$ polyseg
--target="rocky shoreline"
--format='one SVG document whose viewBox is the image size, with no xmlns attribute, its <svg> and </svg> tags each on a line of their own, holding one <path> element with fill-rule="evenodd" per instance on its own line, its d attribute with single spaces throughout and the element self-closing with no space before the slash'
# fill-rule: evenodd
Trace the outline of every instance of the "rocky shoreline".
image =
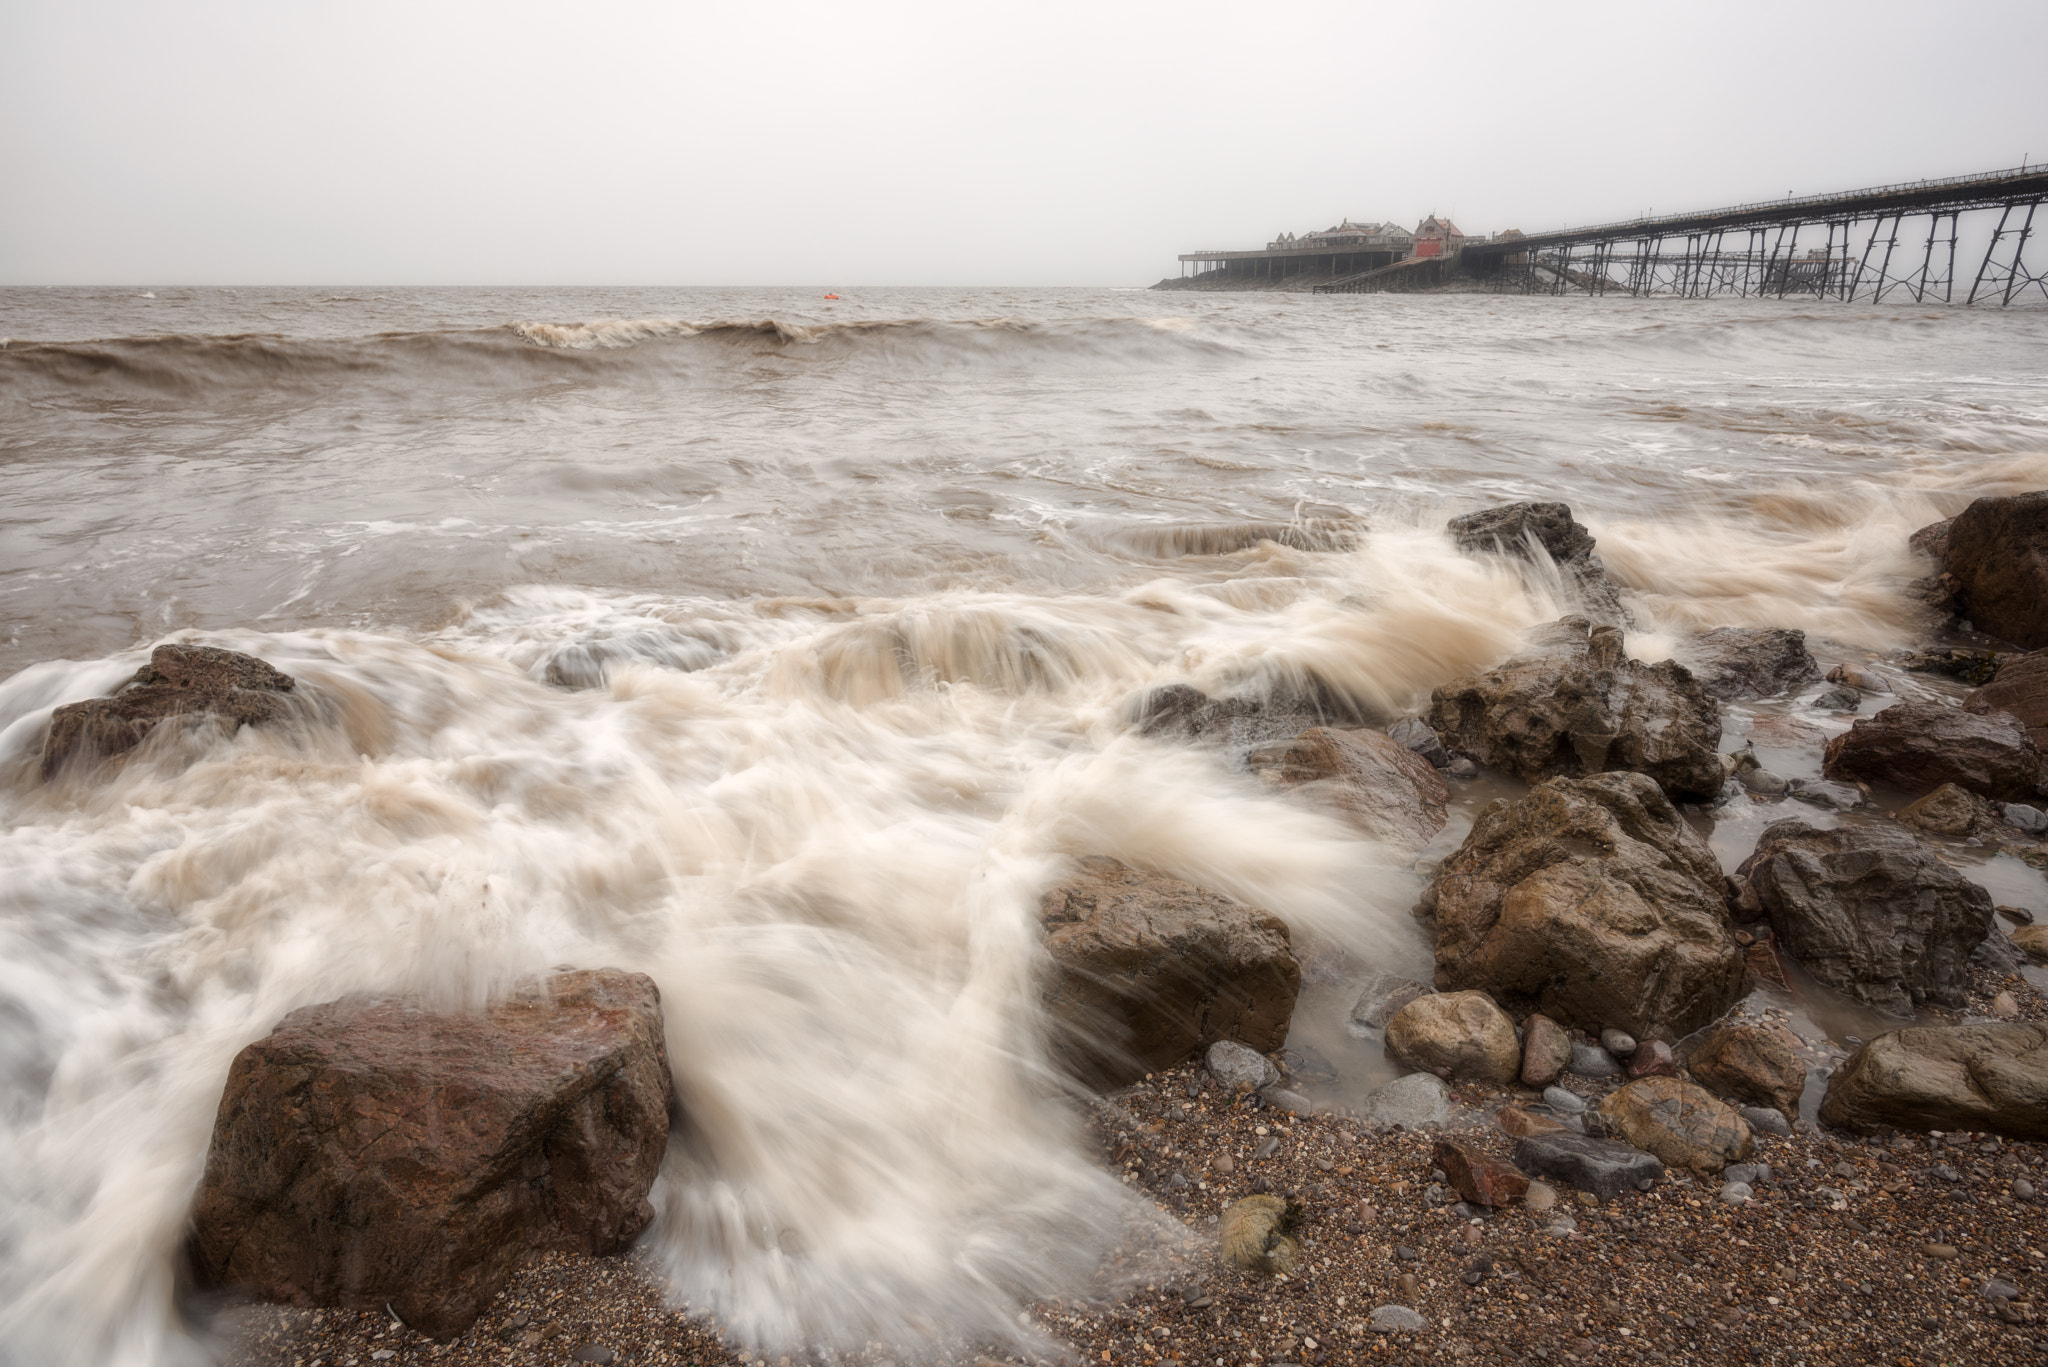
<svg viewBox="0 0 2048 1367">
<path fill-rule="evenodd" d="M 2048 778 L 2037 739 L 2048 726 L 2048 492 L 1980 501 L 1915 541 L 1932 562 L 1923 596 L 1971 646 L 1821 672 L 1796 631 L 1724 627 L 1653 665 L 1626 656 L 1627 611 L 1585 532 L 1562 504 L 1514 504 L 1451 523 L 1461 549 L 1524 564 L 1562 589 L 1573 610 L 1492 670 L 1438 687 L 1422 714 L 1366 728 L 1339 697 L 1214 699 L 1177 684 L 1135 703 L 1133 724 L 1159 740 L 1222 746 L 1246 773 L 1395 850 L 1421 851 L 1447 823 L 1449 786 L 1490 770 L 1530 786 L 1479 810 L 1460 846 L 1432 867 L 1416 916 L 1435 946 L 1431 982 L 1378 974 L 1360 985 L 1351 1025 L 1406 1072 L 1352 1106 L 1316 1101 L 1335 1071 L 1311 1050 L 1285 1045 L 1304 971 L 1284 920 L 1206 888 L 1091 856 L 1044 896 L 1045 1003 L 1054 1055 L 1082 1083 L 1105 1166 L 1152 1201 L 1084 1299 L 1029 1307 L 1023 1343 L 924 1345 L 931 1358 L 1237 1366 L 1377 1361 L 2022 1362 L 2048 1354 L 2040 1193 L 2048 1176 L 2048 1003 L 2026 965 L 2048 959 L 2045 929 L 1965 875 L 1961 855 L 1988 848 L 2048 868 Z M 342 1367 L 380 1361 L 742 1361 L 710 1322 L 661 1307 L 650 1269 L 606 1253 L 646 1225 L 644 1197 L 677 1102 L 662 1090 L 658 994 L 610 971 L 552 979 L 517 1024 L 427 1019 L 405 1003 L 308 1007 L 243 1054 L 223 1101 L 192 1243 L 197 1285 L 330 1308 L 240 1307 L 219 1319 L 236 1362 Z M 147 741 L 152 725 L 273 725 L 293 681 L 230 652 L 165 646 L 124 692 L 58 711 L 42 771 L 77 782 Z M 479 1173 L 437 1176 L 446 1246 L 360 1252 L 405 1219 L 332 1218 L 386 1206 L 459 1120 Z M 1814 694 L 1799 705 L 1829 725 L 1781 712 L 1769 752 L 1815 751 L 1818 778 L 1779 776 L 1755 751 L 1723 747 L 1730 703 Z M 1732 875 L 1694 824 L 1706 810 L 1776 809 Z M 537 1069 L 513 1034 L 586 1029 L 591 1045 Z M 1866 1039 L 1816 1029 L 1787 1004 L 1886 1021 Z M 1967 678 L 1974 691 L 1895 698 L 1904 671 Z M 600 1151 L 617 1171 L 585 1205 L 566 1195 Z M 426 1064 L 384 1041 L 433 1040 Z M 837 1359 L 878 1367 L 899 1345 Z"/>
</svg>

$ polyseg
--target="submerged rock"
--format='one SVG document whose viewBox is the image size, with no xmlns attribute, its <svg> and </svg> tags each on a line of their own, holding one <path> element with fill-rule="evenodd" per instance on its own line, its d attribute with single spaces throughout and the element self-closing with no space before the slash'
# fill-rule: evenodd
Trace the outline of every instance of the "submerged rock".
<svg viewBox="0 0 2048 1367">
<path fill-rule="evenodd" d="M 1943 863 L 1914 836 L 1898 828 L 1871 825 L 1820 830 L 1794 818 L 1768 826 L 1738 873 L 1768 917 L 1778 941 L 1817 981 L 1881 1011 L 1904 1017 L 1921 1005 L 1962 1006 L 1970 954 L 1990 933 L 1993 915 L 1990 894 Z"/>
<path fill-rule="evenodd" d="M 1595 549 L 1595 538 L 1574 517 L 1567 503 L 1524 501 L 1487 509 L 1452 519 L 1447 528 L 1457 548 L 1467 553 L 1494 553 L 1539 564 L 1546 558 L 1559 570 L 1561 584 L 1572 606 L 1593 622 L 1616 626 L 1630 626 L 1630 619 Z"/>
<path fill-rule="evenodd" d="M 1822 678 L 1820 667 L 1806 649 L 1803 631 L 1773 628 L 1726 627 L 1710 630 L 1692 639 L 1683 649 L 1684 659 L 1707 696 L 1723 702 L 1776 696 L 1797 691 Z"/>
<path fill-rule="evenodd" d="M 436 1338 L 449 1338 L 472 1324 L 529 1249 L 611 1254 L 628 1247 L 653 1219 L 647 1195 L 666 1149 L 673 1097 L 657 988 L 645 975 L 599 970 L 562 973 L 479 1014 L 436 1014 L 404 999 L 347 999 L 294 1011 L 237 1056 L 230 1070 L 192 1217 L 189 1257 L 199 1282 L 292 1303 L 370 1309 L 389 1305 L 407 1325 Z"/>
<path fill-rule="evenodd" d="M 1696 1081 L 1727 1096 L 1796 1115 L 1806 1076 L 1796 1036 L 1780 1025 L 1742 1024 L 1724 1027 L 1711 1033 L 1692 1054 L 1687 1067 Z"/>
<path fill-rule="evenodd" d="M 1386 1051 L 1401 1063 L 1442 1077 L 1504 1084 L 1516 1080 L 1522 1058 L 1512 1022 L 1483 991 L 1463 991 L 1429 995 L 1410 1002 L 1391 1018 L 1386 1031 Z"/>
<path fill-rule="evenodd" d="M 1698 1086 L 1670 1077 L 1651 1077 L 1628 1083 L 1604 1099 L 1598 1109 L 1615 1135 L 1669 1165 L 1711 1173 L 1749 1157 L 1755 1148 L 1752 1131 L 1736 1110 Z"/>
<path fill-rule="evenodd" d="M 1419 997 L 1430 995 L 1435 991 L 1434 987 L 1391 973 L 1376 970 L 1362 985 L 1348 1016 L 1348 1023 L 1352 1033 L 1363 1035 L 1383 1030 L 1398 1012 Z"/>
<path fill-rule="evenodd" d="M 1741 954 L 1726 925 L 1725 881 L 1712 852 L 1652 781 L 1637 773 L 1546 781 L 1520 800 L 1489 805 L 1460 849 L 1442 863 L 1424 901 L 1437 921 L 1436 985 L 1443 990 L 1481 989 L 1517 1015 L 1538 1011 L 1561 1023 L 1590 1031 L 1615 1026 L 1643 1039 L 1665 1032 L 1679 1037 L 1720 1017 L 1741 995 L 1746 977 Z"/>
<path fill-rule="evenodd" d="M 2006 713 L 1974 713 L 1940 703 L 1902 701 L 1870 716 L 1859 718 L 1849 731 L 1830 740 L 1824 753 L 1823 774 L 1831 779 L 1882 783 L 1922 794 L 1950 782 L 1974 793 L 2002 801 L 2023 801 L 2033 796 L 2042 775 L 2041 757 L 2018 719 Z"/>
<path fill-rule="evenodd" d="M 1709 801 L 1721 790 L 1725 774 L 1718 750 L 1722 728 L 1717 708 L 1684 666 L 1669 660 L 1651 666 L 1625 657 L 1618 628 L 1585 626 L 1582 619 L 1564 619 L 1564 643 L 1516 656 L 1488 672 L 1435 689 L 1428 714 L 1430 723 L 1453 750 L 1533 783 L 1553 777 L 1627 771 L 1647 774 L 1676 797 Z"/>
<path fill-rule="evenodd" d="M 1328 808 L 1369 837 L 1406 849 L 1421 849 L 1446 823 L 1449 791 L 1428 760 L 1381 732 L 1315 727 L 1285 741 L 1265 745 L 1248 754 L 1246 764 L 1266 782 L 1290 789 Z"/>
<path fill-rule="evenodd" d="M 2033 651 L 2048 646 L 2048 490 L 2011 496 L 1979 498 L 1950 522 L 1943 559 L 1945 570 L 1958 582 L 1957 607 L 1979 630 Z"/>
<path fill-rule="evenodd" d="M 1956 1026 L 1915 1026 L 1882 1035 L 1866 1044 L 1834 1073 L 1819 1113 L 1822 1123 L 1861 1132 L 1884 1128 L 1987 1131 L 2015 1139 L 2048 1140 L 2048 1023 L 2003 1022 Z"/>
<path fill-rule="evenodd" d="M 1119 1086 L 1170 1066 L 1217 1040 L 1232 1039 L 1262 1053 L 1277 1050 L 1285 1040 L 1301 978 L 1287 925 L 1274 915 L 1177 879 L 1130 869 L 1113 859 L 1085 860 L 1085 871 L 1046 892 L 1040 910 L 1050 971 L 1041 993 L 1053 1028 L 1053 1052 L 1077 1077 L 1097 1087 Z"/>
<path fill-rule="evenodd" d="M 156 647 L 149 663 L 111 696 L 60 706 L 52 714 L 41 760 L 41 776 L 47 781 L 69 767 L 83 767 L 134 749 L 161 722 L 174 717 L 216 717 L 237 727 L 277 721 L 287 715 L 285 696 L 295 688 L 294 678 L 251 656 L 214 647 L 172 644 Z"/>
</svg>

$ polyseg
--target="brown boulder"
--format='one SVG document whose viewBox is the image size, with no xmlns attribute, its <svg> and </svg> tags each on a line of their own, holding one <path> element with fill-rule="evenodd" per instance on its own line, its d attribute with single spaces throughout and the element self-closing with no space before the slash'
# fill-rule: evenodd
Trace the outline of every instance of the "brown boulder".
<svg viewBox="0 0 2048 1367">
<path fill-rule="evenodd" d="M 288 713 L 285 695 L 294 688 L 296 680 L 254 657 L 214 647 L 170 644 L 156 647 L 148 664 L 111 696 L 58 706 L 52 714 L 42 753 L 41 774 L 46 781 L 68 767 L 84 767 L 135 748 L 160 722 L 173 717 L 217 717 L 238 726 L 277 721 Z"/>
<path fill-rule="evenodd" d="M 1651 1077 L 1675 1076 L 1679 1069 L 1674 1052 L 1669 1044 L 1661 1040 L 1652 1040 L 1639 1045 L 1636 1051 L 1628 1057 L 1625 1066 L 1626 1075 L 1632 1079 Z"/>
<path fill-rule="evenodd" d="M 1594 622 L 1618 626 L 1630 626 L 1630 618 L 1595 549 L 1596 541 L 1565 503 L 1523 501 L 1486 509 L 1452 519 L 1446 526 L 1456 546 L 1466 554 L 1493 553 L 1539 565 L 1546 559 L 1558 570 L 1561 585 L 1572 607 Z"/>
<path fill-rule="evenodd" d="M 1517 1137 L 1526 1137 L 1530 1135 L 1568 1132 L 1570 1127 L 1555 1119 L 1515 1106 L 1504 1106 L 1495 1115 L 1496 1122 L 1504 1132 Z"/>
<path fill-rule="evenodd" d="M 1442 863 L 1424 901 L 1437 924 L 1436 981 L 1440 989 L 1483 988 L 1514 1013 L 1540 1012 L 1563 1024 L 1593 1031 L 1612 1026 L 1644 1039 L 1667 1033 L 1676 1038 L 1706 1025 L 1731 1007 L 1746 987 L 1742 957 L 1726 925 L 1725 881 L 1711 850 L 1652 781 L 1638 773 L 1546 781 L 1517 802 L 1494 802 L 1482 812 L 1461 848 Z"/>
<path fill-rule="evenodd" d="M 2006 712 L 2020 721 L 2037 752 L 2048 758 L 2048 650 L 2037 650 L 2024 655 L 2008 657 L 2002 661 L 1994 680 L 1965 697 L 1964 710 L 1980 714 Z"/>
<path fill-rule="evenodd" d="M 1451 1184 L 1465 1201 L 1490 1208 L 1499 1208 L 1522 1198 L 1527 1192 L 1529 1179 L 1505 1159 L 1491 1155 L 1471 1143 L 1439 1138 L 1435 1144 L 1433 1154 L 1436 1166 L 1444 1171 Z"/>
<path fill-rule="evenodd" d="M 1686 668 L 1672 660 L 1650 665 L 1625 658 L 1618 627 L 1588 627 L 1583 618 L 1568 618 L 1544 634 L 1544 644 L 1485 673 L 1440 687 L 1434 691 L 1426 720 L 1451 749 L 1533 783 L 1552 777 L 1623 771 L 1646 773 L 1675 796 L 1703 801 L 1717 795 L 1726 777 L 1718 750 L 1721 733 L 1719 710 Z"/>
<path fill-rule="evenodd" d="M 644 975 L 600 970 L 563 973 L 477 1014 L 436 1014 L 406 999 L 345 999 L 294 1011 L 236 1057 L 227 1080 L 193 1214 L 188 1249 L 199 1282 L 295 1304 L 392 1309 L 411 1327 L 439 1339 L 472 1324 L 529 1248 L 603 1254 L 623 1251 L 653 1218 L 647 1195 L 666 1149 L 673 1097 L 657 988 Z"/>
<path fill-rule="evenodd" d="M 1888 1127 L 1993 1132 L 2015 1139 L 2048 1140 L 2048 1023 L 2008 1022 L 1954 1026 L 1909 1027 L 1874 1038 L 1842 1065 L 1832 1077 L 1819 1114 L 1824 1124 L 1860 1132 Z"/>
<path fill-rule="evenodd" d="M 1741 1024 L 1715 1030 L 1695 1051 L 1687 1064 L 1694 1080 L 1737 1101 L 1774 1108 L 1789 1116 L 1796 1116 L 1807 1073 L 1799 1054 L 1797 1038 L 1781 1025 Z"/>
<path fill-rule="evenodd" d="M 1821 830 L 1791 818 L 1768 826 L 1738 873 L 1768 917 L 1781 947 L 1820 983 L 1879 1010 L 1903 1017 L 1922 1004 L 1962 1007 L 1971 954 L 1991 931 L 1993 912 L 1990 894 L 1946 865 L 1906 829 L 1871 825 Z"/>
<path fill-rule="evenodd" d="M 2000 811 L 1987 800 L 1952 783 L 1946 783 L 1902 809 L 1897 814 L 1898 821 L 1927 833 L 1958 839 L 1995 828 L 2001 821 Z"/>
<path fill-rule="evenodd" d="M 1415 1000 L 1395 1014 L 1386 1029 L 1386 1051 L 1401 1064 L 1446 1078 L 1503 1084 L 1515 1081 L 1520 1065 L 1520 1052 L 1512 1022 L 1483 991 L 1432 994 Z"/>
<path fill-rule="evenodd" d="M 1112 859 L 1084 860 L 1084 871 L 1045 893 L 1040 910 L 1049 970 L 1041 992 L 1052 1028 L 1053 1051 L 1076 1077 L 1101 1088 L 1122 1085 L 1173 1065 L 1217 1040 L 1231 1039 L 1262 1053 L 1279 1049 L 1286 1037 L 1301 977 L 1286 924 L 1274 915 L 1177 879 L 1130 869 Z"/>
<path fill-rule="evenodd" d="M 1313 727 L 1291 739 L 1257 748 L 1247 756 L 1247 765 L 1267 783 L 1288 788 L 1328 808 L 1368 836 L 1408 850 L 1427 845 L 1446 823 L 1449 791 L 1429 761 L 1379 731 Z"/>
<path fill-rule="evenodd" d="M 1606 1097 L 1598 1108 L 1613 1134 L 1671 1166 L 1715 1172 L 1728 1164 L 1745 1160 L 1754 1150 L 1754 1138 L 1749 1126 L 1735 1110 L 1696 1085 L 1673 1078 L 1655 1077 L 1632 1082 Z"/>
<path fill-rule="evenodd" d="M 1855 722 L 1849 731 L 1831 739 L 1824 752 L 1823 774 L 1830 779 L 1885 784 L 1923 794 L 1947 782 L 2005 803 L 2030 800 L 2041 777 L 2041 758 L 2018 719 L 2006 713 L 1974 713 L 1940 703 L 1901 701 Z"/>
<path fill-rule="evenodd" d="M 2017 927 L 2010 935 L 2011 941 L 2036 961 L 2048 963 L 2048 924 L 2028 924 Z"/>
<path fill-rule="evenodd" d="M 2048 647 L 2048 491 L 2037 491 L 2014 496 L 1978 498 L 1951 522 L 1944 557 L 1945 568 L 1958 582 L 1958 608 L 1979 630 L 2032 650 Z"/>
<path fill-rule="evenodd" d="M 1540 1013 L 1531 1013 L 1524 1022 L 1523 1057 L 1520 1079 L 1523 1085 L 1539 1089 L 1551 1085 L 1568 1069 L 1572 1056 L 1570 1036 L 1561 1025 Z"/>
</svg>

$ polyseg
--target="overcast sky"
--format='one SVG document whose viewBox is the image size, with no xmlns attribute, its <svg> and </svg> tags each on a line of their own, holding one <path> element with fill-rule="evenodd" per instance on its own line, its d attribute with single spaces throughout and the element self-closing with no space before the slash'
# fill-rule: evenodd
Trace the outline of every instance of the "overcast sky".
<svg viewBox="0 0 2048 1367">
<path fill-rule="evenodd" d="M 606 1 L 0 0 L 0 283 L 1143 284 L 1175 271 L 1180 250 L 1257 246 L 1279 231 L 1445 212 L 1470 233 L 1565 224 L 2004 167 L 2048 155 L 2048 2 L 2032 0 L 1684 3 L 1131 3 L 1055 0 L 1006 5 L 908 0 L 700 4 Z"/>
</svg>

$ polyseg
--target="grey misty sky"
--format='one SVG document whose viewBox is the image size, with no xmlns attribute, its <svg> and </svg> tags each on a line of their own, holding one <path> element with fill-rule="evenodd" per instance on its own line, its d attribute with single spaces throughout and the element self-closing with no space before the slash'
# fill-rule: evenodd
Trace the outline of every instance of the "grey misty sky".
<svg viewBox="0 0 2048 1367">
<path fill-rule="evenodd" d="M 787 0 L 764 4 L 261 0 L 0 0 L 0 281 L 18 284 L 1143 284 L 1175 271 L 1180 250 L 1258 246 L 1278 231 L 1445 212 L 1469 232 L 1542 227 L 2003 167 L 2048 154 L 2048 5 L 2039 0 L 1813 3 L 1128 3 L 1043 0 L 1029 5 Z"/>
</svg>

